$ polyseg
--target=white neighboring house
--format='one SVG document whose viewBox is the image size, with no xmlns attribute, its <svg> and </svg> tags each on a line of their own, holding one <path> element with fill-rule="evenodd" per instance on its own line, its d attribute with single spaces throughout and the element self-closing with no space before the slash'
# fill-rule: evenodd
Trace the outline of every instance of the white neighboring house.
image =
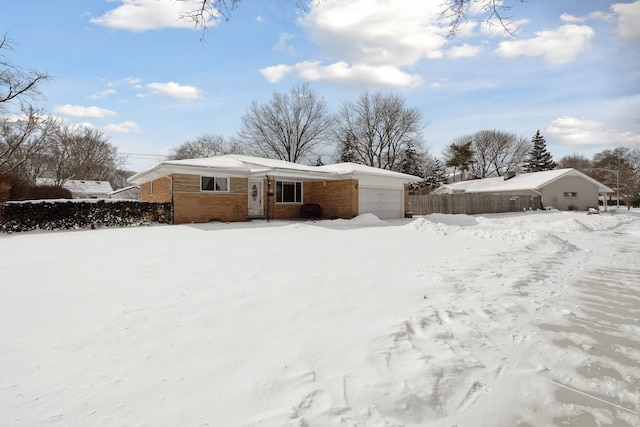
<svg viewBox="0 0 640 427">
<path fill-rule="evenodd" d="M 595 180 L 583 173 L 573 168 L 565 168 L 548 171 L 520 174 L 509 172 L 500 177 L 488 178 L 457 182 L 444 185 L 434 190 L 433 194 L 484 193 L 508 195 L 541 195 L 543 207 L 551 207 L 561 210 L 579 210 L 586 211 L 590 208 L 596 208 L 599 204 L 599 196 L 614 192 L 611 188 Z"/>
<path fill-rule="evenodd" d="M 114 191 L 111 185 L 108 181 L 84 180 L 67 180 L 62 185 L 62 187 L 70 191 L 74 199 L 106 199 L 111 198 L 109 194 Z M 54 180 L 49 178 L 37 178 L 36 183 L 39 185 L 54 185 Z"/>
<path fill-rule="evenodd" d="M 140 200 L 140 189 L 137 185 L 132 185 L 119 189 L 115 190 L 109 193 L 109 197 L 112 199 L 139 200 Z"/>
</svg>

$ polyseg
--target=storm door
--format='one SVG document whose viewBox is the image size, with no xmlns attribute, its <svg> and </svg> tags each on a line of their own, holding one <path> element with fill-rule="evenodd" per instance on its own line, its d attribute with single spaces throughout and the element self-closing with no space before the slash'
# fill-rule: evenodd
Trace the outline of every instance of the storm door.
<svg viewBox="0 0 640 427">
<path fill-rule="evenodd" d="M 249 199 L 248 212 L 249 216 L 254 217 L 259 217 L 263 216 L 263 195 L 262 186 L 263 184 L 261 180 L 249 180 Z"/>
</svg>

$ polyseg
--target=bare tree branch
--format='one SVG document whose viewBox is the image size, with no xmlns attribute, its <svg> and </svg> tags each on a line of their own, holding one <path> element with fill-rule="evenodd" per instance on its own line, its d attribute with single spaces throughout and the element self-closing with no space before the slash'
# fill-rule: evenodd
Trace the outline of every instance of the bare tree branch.
<svg viewBox="0 0 640 427">
<path fill-rule="evenodd" d="M 499 26 L 509 34 L 514 35 L 517 30 L 513 28 L 514 21 L 513 16 L 509 14 L 514 5 L 503 3 L 509 0 L 443 0 L 443 18 L 450 22 L 449 27 L 449 37 L 454 36 L 465 22 L 471 21 L 470 15 L 479 15 L 481 20 L 488 26 Z M 182 15 L 181 18 L 193 23 L 196 28 L 201 28 L 206 32 L 208 22 L 212 19 L 217 19 L 221 17 L 228 21 L 232 18 L 232 12 L 240 6 L 241 0 L 199 0 L 197 8 Z M 307 10 L 306 2 L 302 0 L 289 0 L 297 7 L 305 11 Z M 315 5 L 320 4 L 322 0 L 316 0 Z M 511 0 L 515 1 L 524 2 L 527 0 Z M 170 0 L 174 1 L 188 1 L 186 0 Z"/>
<path fill-rule="evenodd" d="M 26 70 L 14 64 L 2 51 L 13 51 L 11 43 L 5 33 L 0 41 L 0 113 L 7 110 L 6 105 L 13 101 L 17 101 L 21 102 L 26 98 L 36 99 L 41 96 L 37 85 L 52 78 L 46 73 L 40 72 L 33 70 Z"/>
</svg>

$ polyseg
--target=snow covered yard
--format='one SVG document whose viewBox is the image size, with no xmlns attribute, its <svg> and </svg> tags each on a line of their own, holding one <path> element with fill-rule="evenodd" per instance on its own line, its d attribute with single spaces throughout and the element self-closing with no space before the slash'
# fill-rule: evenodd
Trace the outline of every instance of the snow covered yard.
<svg viewBox="0 0 640 427">
<path fill-rule="evenodd" d="M 63 425 L 148 426 L 542 426 L 640 426 L 640 210 L 609 215 L 551 211 L 479 216 L 436 215 L 404 220 L 382 221 L 368 214 L 349 221 L 223 223 L 0 235 L 0 424 L 15 426 Z"/>
</svg>

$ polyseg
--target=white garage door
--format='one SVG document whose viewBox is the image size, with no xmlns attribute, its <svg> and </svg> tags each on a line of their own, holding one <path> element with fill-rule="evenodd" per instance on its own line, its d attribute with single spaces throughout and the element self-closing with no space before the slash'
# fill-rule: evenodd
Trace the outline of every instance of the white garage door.
<svg viewBox="0 0 640 427">
<path fill-rule="evenodd" d="M 404 189 L 388 189 L 359 187 L 359 214 L 372 213 L 381 219 L 404 218 Z"/>
</svg>

